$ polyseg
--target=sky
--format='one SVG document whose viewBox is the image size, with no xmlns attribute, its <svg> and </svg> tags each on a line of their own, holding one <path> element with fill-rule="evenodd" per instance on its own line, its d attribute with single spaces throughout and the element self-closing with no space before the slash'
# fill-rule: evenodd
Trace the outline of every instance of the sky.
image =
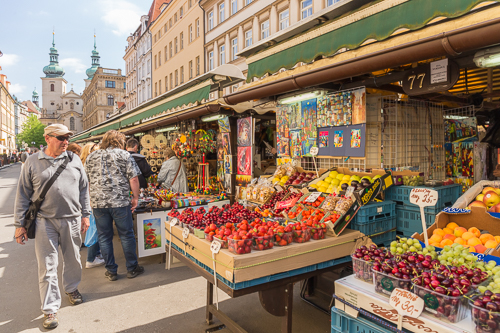
<svg viewBox="0 0 500 333">
<path fill-rule="evenodd" d="M 21 101 L 30 99 L 35 86 L 41 98 L 43 67 L 49 64 L 49 51 L 52 41 L 52 31 L 55 30 L 55 42 L 59 55 L 59 63 L 65 70 L 64 78 L 68 81 L 67 90 L 71 89 L 72 83 L 75 92 L 81 94 L 85 87 L 86 71 L 91 65 L 91 52 L 93 48 L 94 28 L 97 36 L 97 49 L 100 54 L 100 67 L 122 69 L 122 74 L 125 75 L 123 58 L 127 43 L 126 38 L 140 25 L 140 16 L 147 14 L 153 0 L 87 0 L 83 1 L 67 0 L 1 0 L 2 19 L 0 21 L 0 51 L 4 54 L 0 59 L 1 73 L 7 76 L 7 80 L 11 82 L 10 93 L 17 96 Z"/>
</svg>

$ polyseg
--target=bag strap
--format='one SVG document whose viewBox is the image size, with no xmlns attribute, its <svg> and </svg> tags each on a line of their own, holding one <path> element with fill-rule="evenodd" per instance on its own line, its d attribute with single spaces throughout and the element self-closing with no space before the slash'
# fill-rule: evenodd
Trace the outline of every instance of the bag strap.
<svg viewBox="0 0 500 333">
<path fill-rule="evenodd" d="M 68 163 L 72 157 L 68 155 L 69 156 L 66 156 L 65 160 L 58 168 L 54 174 L 45 185 L 37 201 L 41 202 L 44 200 L 47 193 L 50 188 L 58 177 L 66 167 Z"/>
<path fill-rule="evenodd" d="M 171 184 L 172 187 L 179 173 L 181 167 L 182 161 L 179 159 L 178 158 L 179 162 L 179 166 L 176 173 L 174 178 Z"/>
</svg>

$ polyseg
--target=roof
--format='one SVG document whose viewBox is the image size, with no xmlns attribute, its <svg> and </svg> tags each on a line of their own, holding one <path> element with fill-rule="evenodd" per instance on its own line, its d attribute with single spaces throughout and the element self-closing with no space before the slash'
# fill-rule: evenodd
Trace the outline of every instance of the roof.
<svg viewBox="0 0 500 333">
<path fill-rule="evenodd" d="M 117 102 L 117 108 L 120 109 L 125 106 L 125 102 Z"/>
<path fill-rule="evenodd" d="M 160 11 L 161 6 L 165 3 L 167 3 L 167 4 L 171 2 L 171 0 L 153 0 L 153 2 L 148 13 L 148 17 L 149 17 L 147 24 L 147 29 L 152 24 L 161 13 L 161 9 Z"/>
<path fill-rule="evenodd" d="M 20 103 L 24 105 L 28 108 L 28 111 L 37 114 L 42 114 L 37 110 L 37 106 L 30 100 L 27 100 Z"/>
</svg>

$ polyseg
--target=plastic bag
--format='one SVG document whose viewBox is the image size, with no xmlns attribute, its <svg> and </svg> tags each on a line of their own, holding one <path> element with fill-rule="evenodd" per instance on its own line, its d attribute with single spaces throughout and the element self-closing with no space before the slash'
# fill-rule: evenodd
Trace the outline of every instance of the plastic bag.
<svg viewBox="0 0 500 333">
<path fill-rule="evenodd" d="M 93 245 L 97 242 L 98 238 L 96 224 L 95 219 L 93 214 L 91 214 L 89 219 L 90 221 L 90 225 L 86 233 L 86 235 L 84 243 L 86 247 L 89 247 Z"/>
</svg>

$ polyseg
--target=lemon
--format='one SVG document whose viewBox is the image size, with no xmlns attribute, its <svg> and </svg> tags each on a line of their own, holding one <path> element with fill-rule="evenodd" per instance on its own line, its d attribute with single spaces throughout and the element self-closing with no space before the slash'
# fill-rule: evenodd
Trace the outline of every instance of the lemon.
<svg viewBox="0 0 500 333">
<path fill-rule="evenodd" d="M 310 184 L 309 186 L 313 188 L 318 188 L 317 184 Z"/>
<path fill-rule="evenodd" d="M 325 193 L 327 191 L 327 187 L 322 186 L 322 188 L 321 186 L 318 190 L 321 192 Z"/>
<path fill-rule="evenodd" d="M 336 177 L 336 179 L 341 180 L 343 179 L 344 175 L 342 174 L 338 174 Z"/>
<path fill-rule="evenodd" d="M 340 180 L 336 179 L 333 179 L 331 183 L 332 184 L 335 186 L 338 186 L 340 184 Z"/>
<path fill-rule="evenodd" d="M 332 182 L 332 178 L 328 177 L 327 177 L 323 180 L 327 183 L 330 184 Z"/>
<path fill-rule="evenodd" d="M 350 180 L 350 176 L 348 175 L 343 175 L 345 176 L 341 179 L 344 180 Z"/>
<path fill-rule="evenodd" d="M 338 172 L 336 171 L 332 171 L 329 173 L 329 177 L 333 179 L 335 179 L 338 174 Z"/>
</svg>

